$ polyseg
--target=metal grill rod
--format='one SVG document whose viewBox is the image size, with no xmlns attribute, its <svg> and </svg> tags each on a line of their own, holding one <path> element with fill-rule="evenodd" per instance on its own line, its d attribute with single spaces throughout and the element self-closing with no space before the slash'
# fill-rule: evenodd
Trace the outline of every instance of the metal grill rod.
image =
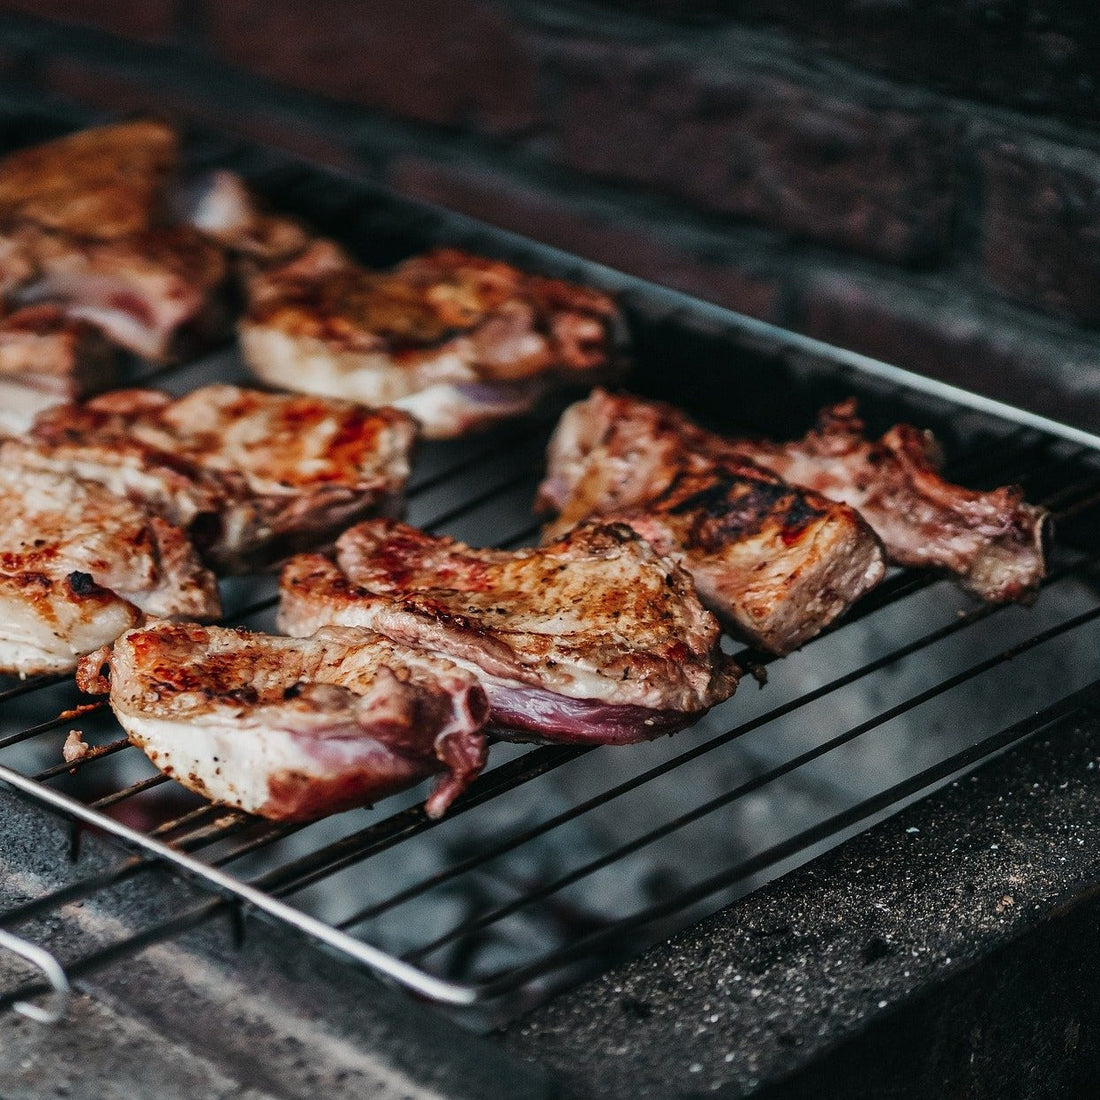
<svg viewBox="0 0 1100 1100">
<path fill-rule="evenodd" d="M 176 818 L 162 823 L 151 830 L 149 835 L 156 837 L 162 837 L 178 831 L 219 812 L 226 814 L 233 813 L 239 816 L 244 816 L 241 811 L 229 811 L 224 807 L 207 802 Z"/>
<path fill-rule="evenodd" d="M 533 464 L 525 467 L 498 485 L 484 491 L 447 510 L 422 526 L 425 531 L 434 532 L 439 528 L 491 501 L 496 497 L 504 495 L 510 490 L 519 487 L 528 482 L 536 471 L 541 468 L 541 461 L 537 466 Z"/>
<path fill-rule="evenodd" d="M 509 993 L 528 981 L 586 955 L 615 938 L 652 923 L 799 852 L 817 844 L 933 784 L 1029 736 L 1036 735 L 1078 709 L 1090 688 L 1070 695 L 1044 711 L 988 737 L 912 777 L 747 860 L 700 883 L 672 899 L 631 915 L 614 925 L 599 930 L 535 962 L 473 986 L 441 982 L 415 969 L 412 973 L 455 991 L 457 996 L 446 1001 L 455 1005 L 470 1005 Z M 76 978 L 192 928 L 229 904 L 219 897 L 169 922 L 163 923 L 68 965 L 67 974 Z M 8 1007 L 20 999 L 45 991 L 41 985 L 0 995 L 0 1008 Z M 303 930 L 313 921 L 292 908 L 289 912 L 303 919 L 290 922 Z M 369 954 L 371 949 L 360 941 L 349 940 Z M 347 952 L 370 965 L 359 951 Z M 334 946 L 331 936 L 319 937 Z"/>
<path fill-rule="evenodd" d="M 109 805 L 155 785 L 165 780 L 159 777 L 152 777 L 151 779 L 134 785 L 126 790 L 110 795 L 105 799 L 95 804 L 97 805 Z M 245 849 L 228 857 L 226 861 L 248 853 L 265 844 L 277 839 L 282 835 L 289 835 L 284 832 L 282 833 L 273 833 L 258 840 Z M 221 838 L 222 834 L 221 835 L 217 829 L 207 830 L 202 839 L 204 841 L 214 841 Z M 897 598 L 906 593 L 900 589 L 896 589 L 892 592 L 884 592 L 883 595 L 888 603 L 889 599 Z M 930 584 L 934 578 L 930 577 L 919 577 L 919 580 Z M 261 602 L 261 606 L 270 606 L 275 600 L 266 600 Z M 50 723 L 43 724 L 43 727 L 47 727 L 56 726 L 58 719 Z M 58 772 L 66 770 L 66 766 L 62 765 L 56 769 Z M 896 579 L 905 584 L 905 576 L 903 575 Z M 125 746 L 127 742 L 122 742 L 117 746 L 120 748 Z M 873 608 L 866 608 L 864 613 L 869 613 Z M 24 735 L 29 735 L 28 731 L 24 731 Z M 764 660 L 771 659 L 764 655 Z M 522 535 L 513 537 L 522 537 Z M 194 847 L 198 847 L 197 843 Z"/>
<path fill-rule="evenodd" d="M 338 923 L 338 927 L 345 929 L 377 916 L 415 897 L 481 866 L 586 813 L 738 738 L 817 701 L 936 643 L 990 616 L 1005 606 L 986 604 L 862 666 L 769 710 L 763 714 L 579 803 L 524 831 L 371 905 L 365 907 Z M 1044 588 L 1082 571 L 1084 567 L 1097 568 L 1094 560 L 1063 567 L 1046 578 Z M 283 897 L 298 888 L 292 886 L 282 891 Z"/>
<path fill-rule="evenodd" d="M 1038 735 L 1067 716 L 1080 710 L 1091 688 L 1069 695 L 1037 716 L 1031 716 L 958 752 L 923 771 L 738 864 L 703 881 L 673 898 L 654 905 L 588 935 L 532 963 L 480 983 L 479 991 L 483 999 L 491 999 L 517 989 L 526 982 L 592 953 L 601 947 L 621 940 L 623 936 L 683 909 L 832 837 L 919 792 L 1032 736 Z"/>
<path fill-rule="evenodd" d="M 43 991 L 52 990 L 54 995 L 52 1007 L 47 1008 L 19 999 L 12 1000 L 11 1004 L 17 1012 L 39 1023 L 52 1024 L 60 1022 L 65 1016 L 70 992 L 70 985 L 66 974 L 52 954 L 40 947 L 0 928 L 0 947 L 20 956 L 40 969 L 50 983 Z"/>
<path fill-rule="evenodd" d="M 406 494 L 407 499 L 412 500 L 426 492 L 436 488 L 518 445 L 530 440 L 533 434 L 539 434 L 553 423 L 557 417 L 535 416 L 528 419 L 520 428 L 510 431 L 502 438 L 496 439 L 488 446 L 477 448 L 446 468 L 419 481 L 414 478 Z"/>
<path fill-rule="evenodd" d="M 0 739 L 0 750 L 1 750 L 54 730 L 75 720 L 63 714 L 56 717 Z"/>
<path fill-rule="evenodd" d="M 219 819 L 204 827 L 200 827 L 178 838 L 173 842 L 175 846 L 186 852 L 195 851 L 217 841 L 225 840 L 255 825 L 255 818 L 237 811 L 231 821 Z"/>
<path fill-rule="evenodd" d="M 0 704 L 28 693 L 67 682 L 71 679 L 71 674 L 57 673 L 29 677 L 21 683 L 0 692 Z"/>
<path fill-rule="evenodd" d="M 432 827 L 433 823 L 423 815 L 412 824 L 407 820 L 408 810 L 301 858 L 277 872 L 278 878 L 272 873 L 254 882 L 266 889 L 299 889 L 371 856 L 401 840 Z M 519 768 L 528 760 L 534 765 L 529 778 L 533 778 L 586 752 L 591 751 L 591 747 L 557 746 L 546 750 L 537 750 L 511 763 Z M 823 637 L 845 624 L 876 611 L 878 607 L 864 607 L 862 602 L 840 622 L 835 623 L 818 637 Z M 460 797 L 449 811 L 448 818 L 468 808 L 466 799 L 477 796 L 481 784 L 494 770 L 474 784 L 465 796 Z M 751 650 L 744 650 L 734 656 L 738 660 L 765 664 L 778 659 L 772 654 L 757 654 Z M 915 591 L 937 581 L 939 577 L 919 573 Z M 540 752 L 566 750 L 547 766 Z M 284 875 L 296 873 L 301 867 L 301 877 L 282 881 Z M 232 853 L 224 862 L 231 862 L 238 855 Z M 908 579 L 908 572 L 899 576 L 899 582 Z M 361 843 L 364 847 L 357 852 L 356 845 Z M 907 586 L 902 595 L 911 594 Z M 885 587 L 888 582 L 884 582 L 876 592 Z M 888 598 L 884 606 L 894 599 Z M 873 591 L 867 599 L 875 596 Z"/>
<path fill-rule="evenodd" d="M 182 934 L 194 928 L 231 904 L 225 898 L 216 897 L 168 921 L 154 925 L 142 931 L 99 950 L 61 965 L 54 956 L 38 948 L 52 963 L 51 975 L 61 975 L 67 988 L 70 981 L 129 957 L 150 946 Z M 47 986 L 34 985 L 0 994 L 0 1010 L 14 1006 L 18 1011 L 21 999 L 47 992 Z M 62 1011 L 56 1018 L 43 1022 L 57 1022 L 64 1016 Z M 8 935 L 0 929 L 0 936 Z M 1 939 L 0 946 L 6 946 Z"/>
<path fill-rule="evenodd" d="M 126 788 L 111 793 L 96 800 L 89 804 L 93 809 L 103 809 L 122 801 L 134 795 L 171 781 L 167 775 L 157 774 L 137 782 Z"/>
<path fill-rule="evenodd" d="M 91 748 L 78 759 L 73 761 L 62 761 L 55 765 L 36 773 L 33 778 L 41 782 L 59 775 L 73 772 L 89 763 L 111 756 L 125 749 L 132 747 L 132 743 L 125 737 L 113 742 Z"/>
<path fill-rule="evenodd" d="M 1065 633 L 1100 618 L 1100 605 L 985 659 L 805 752 L 801 753 L 658 827 L 550 882 L 542 884 L 523 895 L 443 934 L 403 956 L 406 961 L 417 962 L 440 947 L 466 935 L 479 931 L 533 902 L 548 896 L 707 815 L 783 777 L 934 698 L 989 670 Z"/>
<path fill-rule="evenodd" d="M 273 891 L 287 888 L 292 881 L 299 888 L 380 852 L 439 823 L 427 817 L 422 806 L 413 806 L 380 822 L 371 825 L 316 852 L 287 864 L 256 879 L 251 885 Z M 535 749 L 521 757 L 493 769 L 479 777 L 448 809 L 447 821 L 463 813 L 591 751 L 590 747 L 550 745 Z"/>
<path fill-rule="evenodd" d="M 83 899 L 100 890 L 108 888 L 156 866 L 154 861 L 140 857 L 131 857 L 122 867 L 73 883 L 11 909 L 0 914 L 0 926 L 7 927 L 25 922 L 70 902 Z"/>
<path fill-rule="evenodd" d="M 366 944 L 226 873 L 114 819 L 105 817 L 76 799 L 52 787 L 36 784 L 34 780 L 5 765 L 0 765 L 0 780 L 63 815 L 94 826 L 130 846 L 150 853 L 169 866 L 174 867 L 205 883 L 224 896 L 234 897 L 345 953 L 357 961 L 435 1000 L 458 1006 L 469 1006 L 477 1002 L 477 991 L 471 987 L 437 978 L 405 963 L 370 945 Z M 10 997 L 0 996 L 0 1008 L 10 1003 Z M 150 931 L 148 942 L 155 942 L 157 937 Z"/>
<path fill-rule="evenodd" d="M 477 507 L 484 503 L 487 503 L 496 495 L 507 492 L 512 485 L 520 483 L 528 477 L 530 472 L 528 472 L 520 477 L 495 488 L 490 492 L 483 494 L 481 498 L 467 502 L 461 509 L 447 513 L 443 516 L 438 518 L 433 522 L 437 525 L 441 525 L 451 519 L 456 518 L 456 514 L 460 514 Z M 35 690 L 40 687 L 50 686 L 48 684 L 60 682 L 66 677 L 47 677 L 41 678 L 32 684 L 22 685 L 12 689 L 10 693 L 0 693 L 0 700 L 11 695 L 15 695 L 22 694 L 24 691 Z M 141 789 L 147 789 L 144 784 L 154 785 L 158 782 L 168 781 L 163 777 L 157 776 L 127 789 L 112 796 L 108 796 L 108 800 L 104 800 L 94 805 L 99 805 L 106 801 L 117 801 L 129 796 Z M 535 524 L 528 527 L 524 532 L 517 536 L 513 536 L 513 538 L 522 538 L 528 533 L 533 533 L 538 530 L 538 525 Z M 260 602 L 256 609 L 264 609 L 271 606 L 275 602 L 274 598 Z M 64 720 L 59 719 L 47 724 L 43 724 L 43 727 L 47 727 L 54 728 Z M 899 598 L 908 593 L 905 591 L 900 591 L 891 598 Z M 36 727 L 36 732 L 45 732 L 44 728 Z M 32 736 L 28 731 L 23 731 L 23 736 Z M 276 837 L 264 839 L 263 843 L 268 842 Z M 928 578 L 930 584 L 935 578 Z M 577 751 L 571 755 L 580 755 Z M 324 874 L 332 873 L 331 869 Z M 917 587 L 923 587 L 922 584 Z M 525 761 L 529 758 L 525 757 Z"/>
</svg>

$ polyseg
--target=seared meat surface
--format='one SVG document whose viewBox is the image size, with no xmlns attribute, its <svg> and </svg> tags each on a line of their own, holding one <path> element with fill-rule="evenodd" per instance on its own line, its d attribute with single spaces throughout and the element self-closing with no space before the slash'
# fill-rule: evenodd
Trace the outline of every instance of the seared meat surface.
<svg viewBox="0 0 1100 1100">
<path fill-rule="evenodd" d="M 166 215 L 164 193 L 178 163 L 178 139 L 172 128 L 155 121 L 141 120 L 88 129 L 13 153 L 0 160 L 0 225 L 33 224 L 48 230 L 81 238 L 117 239 L 161 223 Z"/>
<path fill-rule="evenodd" d="M 557 384 L 593 382 L 614 370 L 621 322 L 613 301 L 604 294 L 561 281 L 528 275 L 504 263 L 447 248 L 409 259 L 387 274 L 361 269 L 331 243 L 321 241 L 284 267 L 266 271 L 250 281 L 249 308 L 240 326 L 242 349 L 251 369 L 265 382 L 286 388 L 405 408 L 420 421 L 428 438 L 450 437 L 532 408 L 543 393 Z"/>
<path fill-rule="evenodd" d="M 442 772 L 424 806 L 430 817 L 439 817 L 483 767 L 487 749 L 482 729 L 489 707 L 475 677 L 446 661 L 393 643 L 367 631 L 329 627 L 306 639 L 292 639 L 192 624 L 159 623 L 125 633 L 116 643 L 83 659 L 77 681 L 86 692 L 109 693 L 111 706 L 128 736 L 166 774 L 208 799 L 276 820 L 307 820 L 371 802 Z"/>
<path fill-rule="evenodd" d="M 390 521 L 374 520 L 350 529 L 337 541 L 335 561 L 320 555 L 302 555 L 288 562 L 281 579 L 280 630 L 305 636 L 327 623 L 369 627 L 397 641 L 446 656 L 476 673 L 488 692 L 494 723 L 503 728 L 554 740 L 583 743 L 621 743 L 644 740 L 679 729 L 736 690 L 736 668 L 721 651 L 719 625 L 700 604 L 689 576 L 623 525 L 583 525 L 549 546 L 512 552 L 476 549 Z"/>
<path fill-rule="evenodd" d="M 94 327 L 84 322 L 70 319 L 54 305 L 23 308 L 0 318 L 0 435 L 19 435 L 27 430 L 38 413 L 54 405 L 83 397 L 108 387 L 115 378 L 116 358 L 111 347 Z"/>
<path fill-rule="evenodd" d="M 1043 530 L 1049 521 L 1046 511 L 1025 502 L 1019 486 L 1008 486 L 980 493 L 948 482 L 939 474 L 939 450 L 930 433 L 905 424 L 896 425 L 877 441 L 867 439 L 853 399 L 823 410 L 816 426 L 803 439 L 788 443 L 738 441 L 734 445 L 739 452 L 769 468 L 793 484 L 805 486 L 858 509 L 882 539 L 893 562 L 908 566 L 932 566 L 948 570 L 966 590 L 985 600 L 997 603 L 1032 599 L 1045 573 Z"/>
<path fill-rule="evenodd" d="M 51 302 L 100 328 L 112 342 L 153 360 L 173 358 L 189 341 L 202 342 L 224 330 L 227 318 L 221 292 L 228 268 L 221 248 L 192 227 L 169 225 L 169 195 L 179 155 L 176 133 L 159 123 L 138 122 L 92 129 L 10 155 L 0 162 L 0 290 L 11 303 Z"/>
<path fill-rule="evenodd" d="M 221 613 L 216 584 L 181 531 L 130 501 L 116 497 L 97 484 L 0 462 L 0 671 L 24 674 L 72 669 L 78 656 L 110 641 L 147 615 L 159 617 L 213 618 Z"/>
<path fill-rule="evenodd" d="M 275 395 L 222 384 L 199 389 L 178 400 L 153 390 L 119 390 L 79 405 L 67 405 L 42 414 L 27 437 L 0 445 L 0 462 L 72 475 L 100 482 L 116 493 L 136 499 L 191 533 L 209 559 L 221 567 L 235 570 L 302 547 L 316 545 L 345 525 L 379 510 L 388 511 L 398 506 L 409 470 L 409 453 L 415 437 L 415 423 L 407 415 L 392 409 L 371 410 L 348 403 L 305 396 Z"/>
<path fill-rule="evenodd" d="M 773 473 L 745 459 L 671 406 L 599 390 L 564 413 L 549 446 L 547 475 L 539 490 L 538 507 L 561 513 L 545 534 L 551 540 L 591 515 L 628 524 L 660 552 L 689 570 L 704 601 L 745 639 L 772 652 L 786 654 L 822 630 L 884 576 L 885 564 L 880 544 L 866 523 L 849 507 L 786 483 Z"/>
</svg>

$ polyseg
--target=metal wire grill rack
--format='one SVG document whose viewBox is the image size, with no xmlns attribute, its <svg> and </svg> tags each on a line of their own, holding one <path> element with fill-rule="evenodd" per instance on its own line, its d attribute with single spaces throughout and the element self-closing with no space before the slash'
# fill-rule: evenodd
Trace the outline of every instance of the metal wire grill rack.
<svg viewBox="0 0 1100 1100">
<path fill-rule="evenodd" d="M 236 906 L 286 921 L 385 977 L 443 1005 L 466 1007 L 505 1000 L 513 1012 L 697 918 L 1070 713 L 1094 674 L 1083 656 L 1100 642 L 1100 468 L 1093 438 L 1014 415 L 932 384 L 922 394 L 888 369 L 772 331 L 781 352 L 751 322 L 632 281 L 624 281 L 637 347 L 633 389 L 673 400 L 729 432 L 800 433 L 819 403 L 854 391 L 875 424 L 903 418 L 935 427 L 947 443 L 950 476 L 979 487 L 1017 481 L 1055 513 L 1059 531 L 1049 576 L 1035 608 L 978 606 L 936 576 L 897 569 L 834 628 L 783 661 L 740 649 L 742 665 L 769 674 L 765 691 L 742 690 L 695 727 L 671 739 L 627 749 L 494 745 L 489 768 L 439 823 L 425 817 L 415 794 L 311 825 L 275 825 L 199 802 L 158 772 L 127 742 L 104 708 L 75 717 L 54 717 L 80 701 L 66 676 L 0 683 L 0 780 L 71 821 L 76 852 L 80 829 L 91 826 L 127 848 L 117 864 L 0 915 L 0 947 L 25 950 L 10 931 L 166 865 L 205 887 L 210 895 L 187 911 L 54 967 L 49 958 L 33 957 L 55 989 Z M 410 521 L 481 545 L 517 546 L 538 536 L 530 506 L 555 408 L 470 441 L 426 447 L 409 488 Z M 406 251 L 441 233 L 469 246 L 607 285 L 608 272 L 467 222 L 365 195 L 344 180 L 344 203 L 374 203 L 375 219 L 347 232 L 369 259 L 384 259 L 389 238 L 371 234 L 378 223 L 403 231 Z M 226 582 L 227 622 L 270 629 L 275 598 L 272 577 Z M 156 383 L 181 392 L 208 380 L 244 377 L 232 350 L 157 375 Z M 280 176 L 285 205 L 326 224 L 317 175 Z M 94 751 L 73 764 L 61 759 L 61 743 L 72 726 L 81 726 Z M 753 831 L 746 824 L 788 802 L 797 804 L 780 827 Z M 24 1005 L 40 984 L 0 993 L 0 1006 Z"/>
</svg>

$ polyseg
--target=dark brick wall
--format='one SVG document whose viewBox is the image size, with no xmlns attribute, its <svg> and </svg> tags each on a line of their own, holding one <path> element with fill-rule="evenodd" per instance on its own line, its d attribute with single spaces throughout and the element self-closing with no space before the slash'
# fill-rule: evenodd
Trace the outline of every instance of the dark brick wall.
<svg viewBox="0 0 1100 1100">
<path fill-rule="evenodd" d="M 103 29 L 126 37 L 154 41 L 167 41 L 172 37 L 176 24 L 176 0 L 4 0 L 2 10 L 18 12 L 63 23 Z"/>
<path fill-rule="evenodd" d="M 9 87 L 89 103 L 111 112 L 157 111 L 276 145 L 752 314 L 948 379 L 1047 407 L 1051 386 L 1080 400 L 1100 400 L 1100 23 L 1087 0 L 637 0 L 310 0 L 0 0 L 0 73 Z"/>
<path fill-rule="evenodd" d="M 506 7 L 474 0 L 316 0 L 305 3 L 239 0 L 209 4 L 209 42 L 215 57 L 225 62 L 276 80 L 423 123 L 469 128 L 490 133 L 511 133 L 534 125 L 536 68 L 527 31 L 510 16 Z"/>
</svg>

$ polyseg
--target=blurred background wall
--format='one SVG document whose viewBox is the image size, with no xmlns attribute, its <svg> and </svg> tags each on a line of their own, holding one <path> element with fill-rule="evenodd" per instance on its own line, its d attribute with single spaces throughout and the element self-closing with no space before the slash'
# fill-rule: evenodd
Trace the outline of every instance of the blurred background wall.
<svg viewBox="0 0 1100 1100">
<path fill-rule="evenodd" d="M 932 374 L 1032 405 L 1056 382 L 1077 399 L 1100 401 L 1100 22 L 1092 0 L 778 0 L 587 2 L 562 0 L 0 0 L 0 81 L 11 91 L 79 101 L 112 112 L 152 111 L 228 131 L 371 177 L 404 194 L 434 201 L 748 313 Z"/>
</svg>

